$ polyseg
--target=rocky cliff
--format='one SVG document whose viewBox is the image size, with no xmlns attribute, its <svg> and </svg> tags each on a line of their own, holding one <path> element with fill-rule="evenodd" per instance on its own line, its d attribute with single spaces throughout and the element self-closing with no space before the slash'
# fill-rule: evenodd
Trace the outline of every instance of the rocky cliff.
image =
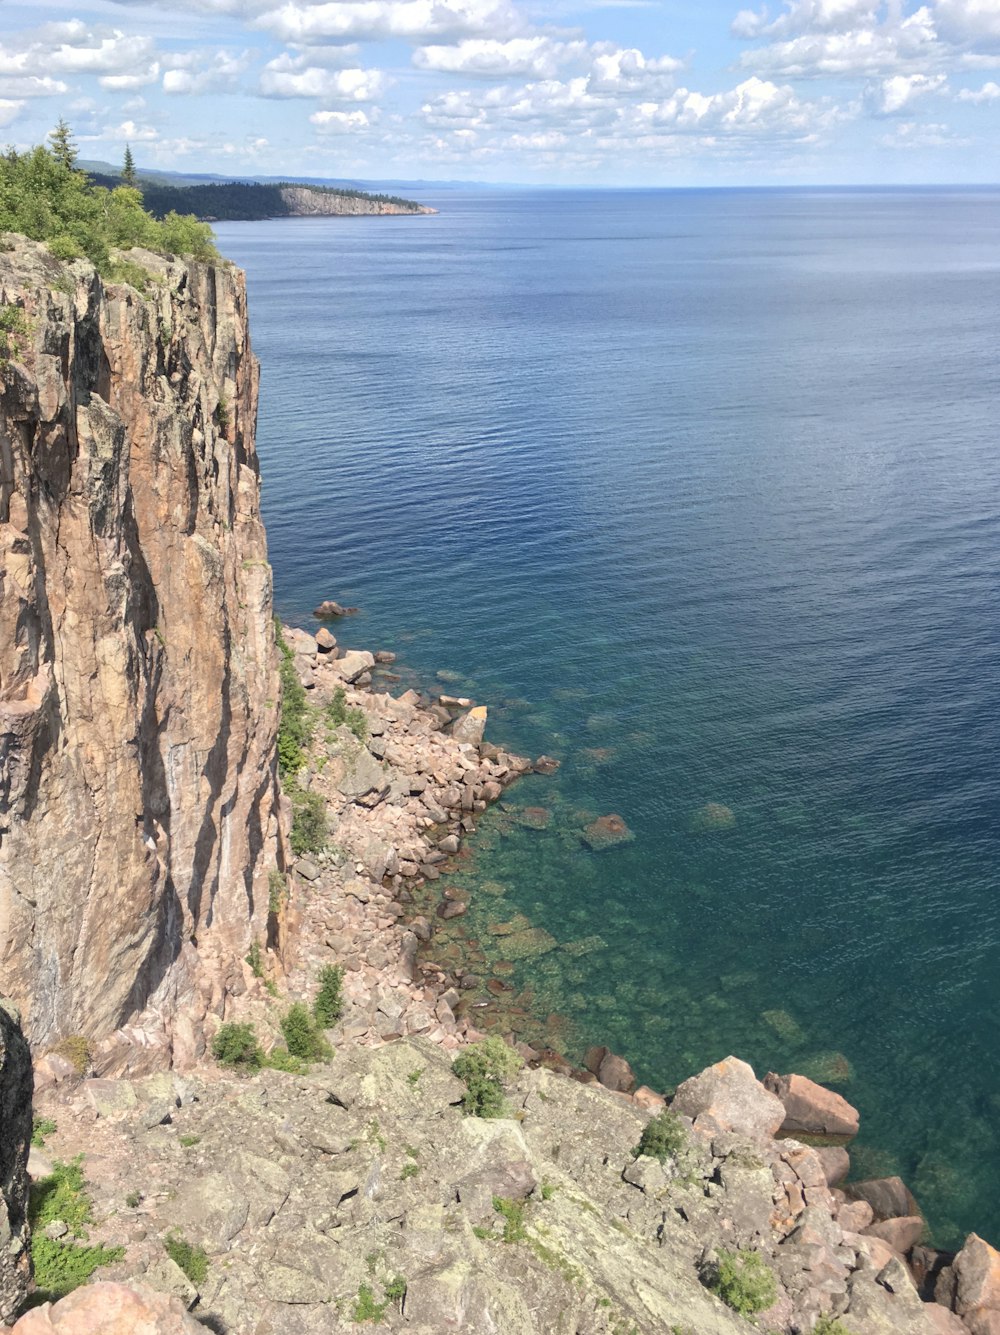
<svg viewBox="0 0 1000 1335">
<path fill-rule="evenodd" d="M 427 215 L 437 213 L 434 209 L 411 202 L 362 194 L 353 195 L 295 185 L 279 186 L 282 201 L 292 216 L 359 216 L 382 215 Z"/>
<path fill-rule="evenodd" d="M 32 1127 L 32 1069 L 30 1052 L 21 1032 L 16 1012 L 0 998 L 0 1322 L 12 1317 L 26 1297 L 30 1276 L 27 1209 L 28 1199 L 27 1159 Z"/>
<path fill-rule="evenodd" d="M 268 869 L 275 867 L 278 823 L 274 744 L 279 696 L 265 536 L 259 513 L 259 476 L 254 444 L 258 367 L 250 348 L 243 276 L 228 265 L 187 264 L 136 251 L 130 257 L 149 274 L 145 298 L 129 284 L 105 282 L 87 262 L 59 263 L 40 245 L 7 236 L 0 251 L 0 308 L 17 305 L 27 318 L 27 334 L 0 375 L 0 981 L 22 1009 L 27 1033 L 36 1047 L 75 1033 L 98 1038 L 120 1031 L 102 1061 L 121 1070 L 192 1061 L 201 1049 L 200 1015 L 221 1009 L 228 987 L 241 987 L 241 960 L 252 937 L 264 934 L 268 911 Z"/>
</svg>

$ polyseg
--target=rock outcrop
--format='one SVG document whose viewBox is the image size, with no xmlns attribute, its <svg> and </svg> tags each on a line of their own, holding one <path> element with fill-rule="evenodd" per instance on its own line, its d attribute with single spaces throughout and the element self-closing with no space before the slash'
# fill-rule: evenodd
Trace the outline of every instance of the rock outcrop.
<svg viewBox="0 0 1000 1335">
<path fill-rule="evenodd" d="M 47 1304 L 26 1314 L 14 1325 L 11 1335 L 204 1335 L 205 1327 L 188 1314 L 180 1300 L 160 1293 L 143 1285 L 130 1286 L 112 1282 L 100 1282 L 77 1290 L 55 1304 Z"/>
<path fill-rule="evenodd" d="M 388 215 L 425 215 L 436 214 L 437 210 L 408 201 L 361 194 L 350 194 L 329 190 L 314 189 L 303 185 L 284 185 L 279 188 L 282 201 L 287 207 L 291 216 L 357 216 Z"/>
<path fill-rule="evenodd" d="M 0 998 L 0 1322 L 11 1318 L 25 1299 L 30 1279 L 30 1260 L 27 1212 L 28 1200 L 27 1164 L 32 1128 L 32 1066 L 28 1046 L 21 1032 L 17 1012 Z"/>
<path fill-rule="evenodd" d="M 267 922 L 269 867 L 275 867 L 278 826 L 274 749 L 279 694 L 265 535 L 259 514 L 259 476 L 254 444 L 258 367 L 250 348 L 243 277 L 229 265 L 186 264 L 138 251 L 129 256 L 149 272 L 149 297 L 124 284 L 104 281 L 87 262 L 60 263 L 42 246 L 11 236 L 0 256 L 0 305 L 17 303 L 28 317 L 28 343 L 0 380 L 0 972 L 36 1047 L 68 1035 L 104 1037 L 146 1013 L 104 1061 L 119 1069 L 192 1061 L 200 1051 L 199 1015 L 221 1008 L 228 987 L 241 985 L 240 959 Z"/>
</svg>

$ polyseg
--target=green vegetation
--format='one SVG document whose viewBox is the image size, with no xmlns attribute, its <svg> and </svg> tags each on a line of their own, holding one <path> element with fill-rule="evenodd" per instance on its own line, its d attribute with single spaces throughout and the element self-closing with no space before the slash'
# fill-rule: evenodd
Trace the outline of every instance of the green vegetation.
<svg viewBox="0 0 1000 1335">
<path fill-rule="evenodd" d="M 318 1029 L 312 1015 L 303 1003 L 297 1001 L 289 1009 L 281 1021 L 281 1027 L 290 1055 L 305 1061 L 320 1061 L 330 1057 L 331 1050 Z"/>
<path fill-rule="evenodd" d="M 750 1317 L 770 1307 L 777 1299 L 777 1286 L 774 1274 L 758 1252 L 748 1249 L 719 1250 L 717 1262 L 708 1276 L 707 1287 L 728 1306 L 743 1316 Z"/>
<path fill-rule="evenodd" d="M 416 1088 L 425 1068 L 418 1068 L 408 1073 L 407 1078 L 408 1083 L 413 1087 Z"/>
<path fill-rule="evenodd" d="M 497 1118 L 507 1115 L 507 1107 L 504 1098 L 504 1083 L 515 1076 L 523 1064 L 519 1055 L 497 1036 L 492 1036 L 466 1048 L 453 1062 L 453 1072 L 466 1083 L 466 1091 L 463 1097 L 463 1110 L 466 1114 L 487 1118 Z"/>
<path fill-rule="evenodd" d="M 0 306 L 0 375 L 8 370 L 13 359 L 19 356 L 24 351 L 25 343 L 29 330 L 29 325 L 25 314 L 19 307 L 12 305 Z"/>
<path fill-rule="evenodd" d="M 90 1068 L 91 1062 L 91 1055 L 88 1040 L 83 1036 L 78 1034 L 68 1036 L 60 1040 L 49 1050 L 53 1053 L 63 1057 L 72 1064 L 78 1075 L 84 1076 Z"/>
<path fill-rule="evenodd" d="M 543 1182 L 540 1189 L 541 1197 L 543 1201 L 548 1201 L 552 1199 L 557 1189 L 554 1184 Z"/>
<path fill-rule="evenodd" d="M 382 1323 L 392 1300 L 387 1297 L 381 1303 L 376 1302 L 373 1291 L 369 1285 L 362 1283 L 359 1287 L 357 1297 L 354 1303 L 350 1316 L 351 1321 L 358 1323 L 370 1322 L 376 1324 Z"/>
<path fill-rule="evenodd" d="M 263 1065 L 263 1055 L 257 1040 L 254 1028 L 251 1024 L 230 1022 L 222 1025 L 212 1042 L 212 1054 L 220 1064 L 233 1068 L 256 1071 Z"/>
<path fill-rule="evenodd" d="M 127 1208 L 132 1209 L 137 1209 L 143 1198 L 141 1193 L 137 1191 L 131 1191 L 125 1198 L 125 1203 Z"/>
<path fill-rule="evenodd" d="M 633 1157 L 646 1156 L 658 1159 L 661 1163 L 676 1156 L 686 1143 L 686 1133 L 682 1122 L 678 1115 L 665 1108 L 647 1123 L 642 1132 L 639 1144 L 632 1149 Z"/>
<path fill-rule="evenodd" d="M 504 1218 L 504 1225 L 502 1240 L 506 1243 L 515 1243 L 527 1239 L 527 1233 L 525 1225 L 526 1202 L 497 1197 L 493 1197 L 493 1209 Z"/>
<path fill-rule="evenodd" d="M 297 1075 L 303 1074 L 309 1070 L 308 1064 L 298 1057 L 293 1055 L 286 1048 L 274 1047 L 264 1060 L 263 1065 L 271 1069 L 282 1071 L 290 1074 Z"/>
<path fill-rule="evenodd" d="M 130 145 L 126 144 L 121 176 L 122 184 L 132 188 L 136 188 L 138 183 L 133 156 L 131 152 Z"/>
<path fill-rule="evenodd" d="M 302 790 L 290 782 L 286 787 L 286 791 L 292 802 L 293 814 L 290 842 L 293 851 L 297 856 L 319 853 L 325 846 L 327 829 L 326 804 L 321 794 Z"/>
<path fill-rule="evenodd" d="M 202 1247 L 190 1244 L 180 1233 L 172 1232 L 164 1238 L 164 1248 L 169 1256 L 195 1286 L 203 1284 L 207 1277 L 209 1263 L 207 1254 Z"/>
<path fill-rule="evenodd" d="M 342 966 L 329 965 L 322 968 L 319 976 L 320 988 L 313 1005 L 313 1014 L 317 1025 L 322 1029 L 329 1029 L 341 1018 L 344 1008 L 342 989 L 345 970 Z"/>
<path fill-rule="evenodd" d="M 46 244 L 58 259 L 88 258 L 105 277 L 117 277 L 111 251 L 139 246 L 164 253 L 185 255 L 200 260 L 218 259 L 210 227 L 192 216 L 169 212 L 160 220 L 144 209 L 142 193 L 124 184 L 110 189 L 95 185 L 84 172 L 75 169 L 76 151 L 69 128 L 62 120 L 51 136 L 51 148 L 40 146 L 23 153 L 10 149 L 0 156 L 0 230 L 19 233 Z M 148 277 L 133 264 L 132 269 Z M 120 274 L 128 282 L 131 276 Z"/>
<path fill-rule="evenodd" d="M 332 729 L 345 724 L 358 740 L 362 742 L 366 741 L 368 734 L 368 721 L 365 712 L 359 707 L 348 707 L 346 703 L 346 694 L 343 687 L 337 687 L 326 707 L 325 716 L 328 724 Z"/>
<path fill-rule="evenodd" d="M 305 750 L 312 735 L 312 718 L 306 699 L 306 693 L 295 671 L 293 652 L 283 638 L 280 622 L 275 618 L 276 642 L 280 652 L 279 672 L 282 690 L 281 711 L 278 733 L 278 758 L 279 772 L 282 778 L 291 778 L 303 768 L 306 759 Z"/>
<path fill-rule="evenodd" d="M 29 1223 L 32 1231 L 31 1248 L 37 1290 L 34 1302 L 54 1301 L 87 1281 L 98 1267 L 116 1262 L 124 1255 L 124 1248 L 82 1245 L 77 1239 L 87 1240 L 87 1225 L 93 1223 L 92 1206 L 82 1173 L 82 1155 L 68 1163 L 56 1161 L 50 1175 L 31 1185 L 29 1204 Z M 51 1239 L 45 1235 L 44 1228 L 57 1221 L 64 1223 L 69 1233 L 61 1239 Z"/>
<path fill-rule="evenodd" d="M 245 958 L 245 961 L 251 969 L 254 976 L 261 980 L 264 976 L 263 959 L 261 949 L 258 941 L 254 940 L 251 944 L 248 954 Z"/>
<path fill-rule="evenodd" d="M 32 1125 L 31 1145 L 43 1149 L 47 1137 L 55 1133 L 57 1129 L 56 1123 L 51 1119 L 39 1116 L 34 1116 Z"/>
<path fill-rule="evenodd" d="M 268 905 L 269 913 L 278 914 L 282 909 L 286 901 L 287 891 L 287 884 L 285 876 L 281 871 L 275 868 L 270 870 L 268 876 Z"/>
<path fill-rule="evenodd" d="M 813 1328 L 812 1335 L 852 1335 L 851 1331 L 839 1320 L 828 1314 L 823 1314 L 818 1319 Z"/>
<path fill-rule="evenodd" d="M 189 1148 L 195 1146 L 201 1142 L 201 1136 L 196 1134 L 187 1134 L 179 1136 L 179 1143 L 184 1148 Z"/>
</svg>

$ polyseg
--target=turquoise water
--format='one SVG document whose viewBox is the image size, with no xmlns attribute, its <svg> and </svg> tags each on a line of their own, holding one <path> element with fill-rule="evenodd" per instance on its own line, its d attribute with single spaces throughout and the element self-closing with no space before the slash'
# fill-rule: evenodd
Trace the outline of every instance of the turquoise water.
<svg viewBox="0 0 1000 1335">
<path fill-rule="evenodd" d="M 1000 1065 L 997 1061 L 1000 828 L 1000 478 L 997 313 L 1000 308 L 1000 192 L 702 192 L 450 194 L 433 219 L 293 220 L 219 226 L 222 249 L 248 270 L 254 338 L 264 368 L 259 445 L 279 611 L 302 624 L 325 595 L 364 609 L 338 632 L 346 643 L 392 648 L 429 682 L 439 668 L 491 708 L 491 738 L 563 759 L 559 774 L 519 784 L 510 800 L 552 812 L 546 829 L 527 828 L 502 811 L 487 818 L 463 882 L 476 890 L 468 921 L 497 959 L 504 953 L 487 922 L 525 912 L 559 947 L 515 962 L 514 982 L 532 987 L 537 1010 L 568 1016 L 571 1056 L 596 1040 L 627 1054 L 642 1079 L 664 1088 L 733 1050 L 763 1071 L 797 1069 L 831 1081 L 863 1111 L 857 1171 L 902 1173 L 946 1241 L 973 1227 L 1000 1240 Z M 594 852 L 578 836 L 588 819 L 614 811 L 628 823 L 632 841 Z M 733 813 L 723 829 L 698 814 L 711 802 Z"/>
</svg>

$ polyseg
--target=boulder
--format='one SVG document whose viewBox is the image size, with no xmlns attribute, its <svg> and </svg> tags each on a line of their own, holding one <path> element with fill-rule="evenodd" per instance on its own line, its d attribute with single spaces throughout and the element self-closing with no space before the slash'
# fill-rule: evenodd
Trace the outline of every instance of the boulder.
<svg viewBox="0 0 1000 1335">
<path fill-rule="evenodd" d="M 319 651 L 324 654 L 328 654 L 337 648 L 337 640 L 325 626 L 319 629 L 315 636 L 315 641 Z"/>
<path fill-rule="evenodd" d="M 532 768 L 535 773 L 545 775 L 555 772 L 560 766 L 560 762 L 556 759 L 544 753 L 534 761 Z"/>
<path fill-rule="evenodd" d="M 922 1214 L 915 1199 L 899 1177 L 895 1176 L 879 1179 L 870 1179 L 845 1184 L 843 1189 L 848 1199 L 866 1199 L 872 1207 L 875 1220 L 879 1222 L 889 1219 L 916 1216 Z"/>
<path fill-rule="evenodd" d="M 968 1236 L 964 1245 L 955 1258 L 953 1268 L 956 1282 L 954 1310 L 970 1324 L 970 1317 L 986 1309 L 1000 1313 L 1000 1253 L 974 1233 Z"/>
<path fill-rule="evenodd" d="M 33 1075 L 30 1051 L 21 1030 L 18 1012 L 8 1003 L 0 999 L 0 1321 L 11 1319 L 24 1301 L 31 1276 L 27 1217 L 28 1187 L 27 1165 L 32 1129 L 32 1107 Z"/>
<path fill-rule="evenodd" d="M 711 1132 L 726 1130 L 757 1140 L 772 1139 L 784 1119 L 785 1111 L 782 1103 L 759 1082 L 749 1064 L 730 1056 L 681 1084 L 671 1104 L 673 1111 L 693 1119 L 696 1128 Z"/>
<path fill-rule="evenodd" d="M 599 817 L 585 827 L 580 836 L 584 844 L 596 852 L 632 840 L 634 836 L 620 816 L 614 813 Z"/>
<path fill-rule="evenodd" d="M 339 618 L 356 613 L 359 609 L 355 607 L 346 607 L 331 599 L 326 599 L 313 611 L 313 615 L 319 619 Z"/>
<path fill-rule="evenodd" d="M 635 1088 L 636 1082 L 634 1074 L 629 1064 L 624 1058 L 609 1052 L 602 1060 L 596 1073 L 599 1082 L 606 1088 L 618 1092 L 629 1093 Z"/>
<path fill-rule="evenodd" d="M 924 1229 L 924 1222 L 921 1216 L 904 1216 L 871 1224 L 862 1231 L 866 1235 L 880 1238 L 901 1255 L 905 1256 L 920 1239 Z M 863 1202 L 855 1202 L 856 1206 Z"/>
<path fill-rule="evenodd" d="M 840 1146 L 821 1146 L 816 1148 L 816 1153 L 822 1165 L 825 1178 L 828 1186 L 832 1188 L 843 1182 L 850 1170 L 850 1158 L 847 1150 Z"/>
<path fill-rule="evenodd" d="M 182 1301 L 176 1297 L 157 1292 L 145 1285 L 97 1282 L 79 1288 L 53 1305 L 46 1304 L 27 1313 L 13 1327 L 14 1335 L 204 1335 L 205 1327 L 188 1314 Z"/>
<path fill-rule="evenodd" d="M 959 1317 L 947 1309 L 934 1302 L 927 1302 L 924 1306 L 924 1313 L 925 1319 L 934 1335 L 968 1335 L 968 1329 Z"/>
<path fill-rule="evenodd" d="M 782 1133 L 794 1136 L 805 1134 L 810 1136 L 849 1139 L 857 1134 L 859 1127 L 859 1113 L 842 1096 L 799 1074 L 779 1075 L 770 1071 L 764 1078 L 763 1085 L 780 1099 L 785 1109 L 785 1118 L 780 1129 Z"/>
<path fill-rule="evenodd" d="M 358 680 L 374 666 L 374 656 L 367 651 L 349 650 L 344 652 L 343 656 L 336 660 L 334 669 L 344 682 L 351 684 Z"/>
<path fill-rule="evenodd" d="M 476 745 L 483 740 L 487 721 L 487 706 L 476 706 L 458 718 L 453 725 L 451 730 L 453 738 L 460 742 Z"/>
</svg>

